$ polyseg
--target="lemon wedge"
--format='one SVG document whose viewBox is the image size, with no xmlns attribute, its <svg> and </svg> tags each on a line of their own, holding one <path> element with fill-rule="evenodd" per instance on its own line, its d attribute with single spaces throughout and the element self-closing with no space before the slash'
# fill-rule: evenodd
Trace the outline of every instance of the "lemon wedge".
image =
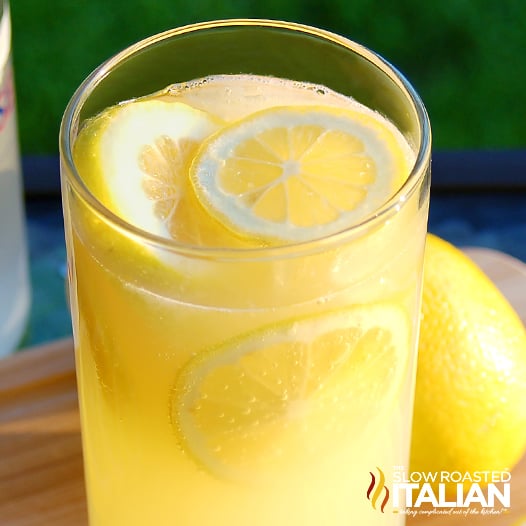
<svg viewBox="0 0 526 526">
<path fill-rule="evenodd" d="M 135 226 L 157 235 L 170 238 L 180 238 L 180 234 L 190 235 L 194 227 L 190 216 L 194 206 L 188 204 L 188 167 L 201 141 L 220 127 L 221 121 L 209 114 L 182 103 L 159 100 L 138 99 L 109 108 L 86 123 L 80 133 L 74 148 L 74 160 L 81 176 L 89 188 L 102 203 L 120 217 Z"/>
<path fill-rule="evenodd" d="M 299 242 L 319 238 L 342 230 L 370 215 L 399 188 L 410 171 L 408 148 L 386 120 L 372 112 L 321 106 L 286 106 L 262 110 L 223 128 L 204 142 L 192 165 L 191 180 L 200 203 L 215 219 L 238 235 L 251 238 L 282 242 Z"/>
<path fill-rule="evenodd" d="M 171 419 L 181 445 L 200 466 L 217 477 L 252 483 L 272 479 L 278 472 L 323 458 L 327 448 L 347 448 L 349 436 L 358 436 L 371 423 L 381 421 L 382 415 L 391 410 L 404 378 L 408 361 L 409 325 L 407 315 L 398 307 L 389 303 L 354 307 L 284 322 L 255 331 L 221 345 L 192 359 L 182 370 L 177 378 L 171 403 Z"/>
</svg>

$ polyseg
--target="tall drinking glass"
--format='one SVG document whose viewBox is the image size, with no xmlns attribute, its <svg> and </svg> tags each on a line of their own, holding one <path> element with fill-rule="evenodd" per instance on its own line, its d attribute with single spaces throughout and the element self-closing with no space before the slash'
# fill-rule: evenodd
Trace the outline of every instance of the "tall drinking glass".
<svg viewBox="0 0 526 526">
<path fill-rule="evenodd" d="M 14 351 L 22 338 L 26 326 L 30 304 L 30 292 L 24 219 L 22 182 L 18 143 L 15 97 L 11 51 L 11 25 L 9 3 L 5 0 L 0 0 L 0 358 Z"/>
<path fill-rule="evenodd" d="M 198 24 L 169 31 L 135 44 L 98 67 L 77 90 L 65 112 L 60 136 L 63 195 L 84 456 L 90 522 L 92 526 L 316 525 L 402 525 L 404 515 L 394 510 L 388 494 L 393 466 L 408 466 L 422 267 L 429 193 L 430 129 L 424 106 L 406 79 L 378 55 L 347 39 L 315 28 L 278 21 L 235 20 Z M 390 120 L 415 152 L 401 187 L 361 220 L 334 233 L 280 245 L 240 247 L 197 246 L 148 232 L 119 216 L 87 181 L 99 177 L 99 159 L 83 158 L 81 171 L 74 144 L 85 122 L 109 106 L 201 77 L 234 74 L 269 76 L 322 85 L 354 99 Z M 165 165 L 145 162 L 140 165 L 151 175 Z M 113 197 L 129 198 L 130 187 L 125 182 Z M 130 135 L 141 133 L 140 125 Z"/>
</svg>

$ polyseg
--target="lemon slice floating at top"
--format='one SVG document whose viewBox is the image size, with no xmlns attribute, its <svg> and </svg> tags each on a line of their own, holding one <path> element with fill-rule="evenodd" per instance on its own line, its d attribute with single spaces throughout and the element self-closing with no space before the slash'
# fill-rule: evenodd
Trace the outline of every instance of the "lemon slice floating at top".
<svg viewBox="0 0 526 526">
<path fill-rule="evenodd" d="M 178 375 L 171 403 L 171 419 L 181 445 L 202 468 L 218 477 L 243 482 L 271 481 L 280 471 L 307 465 L 325 457 L 328 450 L 348 449 L 348 443 L 364 432 L 367 425 L 382 421 L 383 416 L 393 408 L 404 379 L 408 360 L 409 322 L 403 310 L 391 303 L 353 307 L 278 323 L 273 326 L 262 328 L 221 345 L 192 359 Z"/>
<path fill-rule="evenodd" d="M 397 191 L 410 171 L 408 149 L 391 124 L 372 112 L 321 106 L 287 107 L 272 108 L 255 113 L 222 129 L 204 142 L 192 166 L 191 179 L 198 198 L 205 209 L 218 221 L 238 235 L 274 241 L 299 242 L 318 238 L 340 231 L 358 222 L 376 209 Z"/>
<path fill-rule="evenodd" d="M 140 99 L 112 107 L 85 124 L 75 144 L 74 155 L 76 165 L 87 186 L 103 204 L 126 221 L 151 233 L 166 237 L 177 237 L 185 228 L 190 232 L 194 226 L 188 216 L 192 211 L 186 199 L 190 187 L 188 181 L 188 167 L 201 141 L 220 127 L 221 121 L 207 113 L 182 103 L 157 100 Z"/>
</svg>

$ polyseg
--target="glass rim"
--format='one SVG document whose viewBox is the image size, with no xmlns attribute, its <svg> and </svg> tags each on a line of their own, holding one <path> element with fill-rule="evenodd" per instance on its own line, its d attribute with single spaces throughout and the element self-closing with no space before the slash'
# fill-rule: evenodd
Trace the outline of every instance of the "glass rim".
<svg viewBox="0 0 526 526">
<path fill-rule="evenodd" d="M 268 19 L 235 18 L 195 23 L 167 30 L 145 38 L 125 48 L 103 62 L 90 73 L 75 91 L 66 108 L 61 122 L 59 138 L 60 160 L 65 166 L 65 170 L 61 167 L 61 176 L 94 213 L 115 228 L 162 250 L 189 256 L 204 258 L 216 257 L 223 259 L 265 259 L 287 254 L 299 255 L 336 245 L 340 245 L 365 232 L 394 215 L 416 190 L 426 176 L 431 156 L 431 129 L 428 114 L 420 97 L 410 83 L 399 70 L 376 52 L 350 39 L 329 31 L 300 23 Z M 305 241 L 286 243 L 274 246 L 230 248 L 190 245 L 149 232 L 123 219 L 104 205 L 89 189 L 76 169 L 72 153 L 80 111 L 96 86 L 125 59 L 159 42 L 178 36 L 207 29 L 233 27 L 244 27 L 249 26 L 287 30 L 299 32 L 335 43 L 365 58 L 393 81 L 411 104 L 419 125 L 420 138 L 413 167 L 403 185 L 379 207 L 359 221 L 335 233 Z"/>
</svg>

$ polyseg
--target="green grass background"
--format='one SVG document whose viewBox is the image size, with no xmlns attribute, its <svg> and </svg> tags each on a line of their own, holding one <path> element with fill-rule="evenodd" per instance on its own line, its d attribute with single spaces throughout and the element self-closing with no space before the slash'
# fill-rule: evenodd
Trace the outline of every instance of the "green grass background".
<svg viewBox="0 0 526 526">
<path fill-rule="evenodd" d="M 24 154 L 56 153 L 61 115 L 75 88 L 99 63 L 128 45 L 151 34 L 180 25 L 212 19 L 244 17 L 272 18 L 302 22 L 337 32 L 374 49 L 403 71 L 423 98 L 432 120 L 435 149 L 524 147 L 526 142 L 526 59 L 526 0 L 330 0 L 326 2 L 311 0 L 77 0 L 11 0 L 14 62 L 16 76 L 21 147 Z"/>
</svg>

